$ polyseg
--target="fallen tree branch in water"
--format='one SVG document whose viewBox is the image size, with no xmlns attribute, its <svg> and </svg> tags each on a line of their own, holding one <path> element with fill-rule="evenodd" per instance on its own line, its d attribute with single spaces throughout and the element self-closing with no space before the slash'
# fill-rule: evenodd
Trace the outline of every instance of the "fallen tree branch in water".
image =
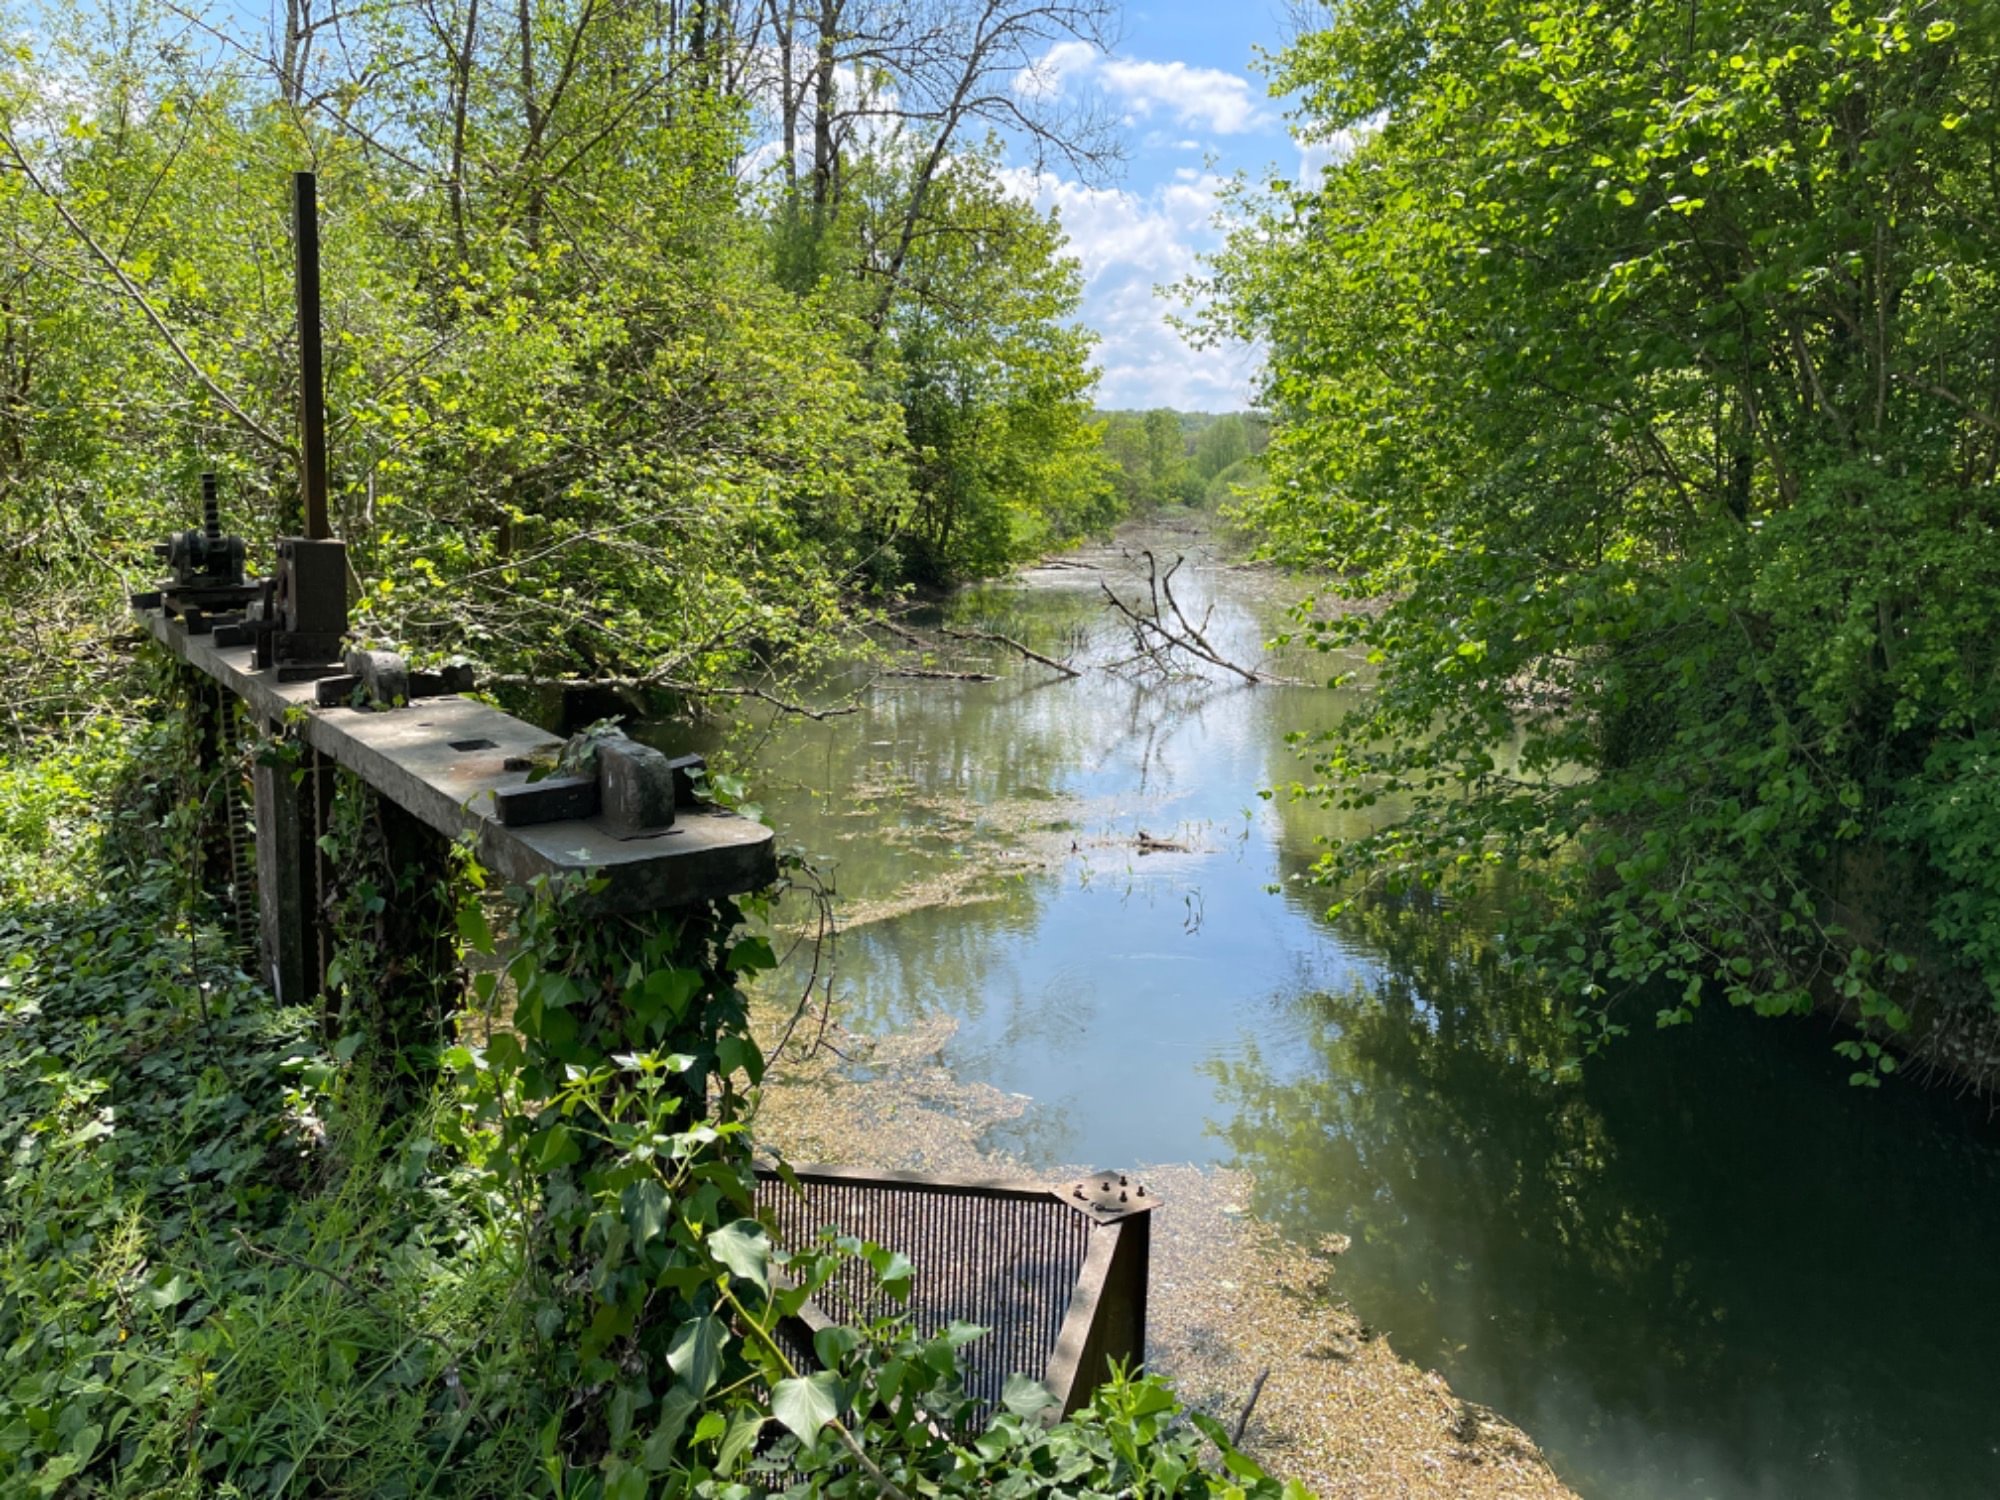
<svg viewBox="0 0 2000 1500">
<path fill-rule="evenodd" d="M 934 644 L 912 630 L 899 624 L 891 618 L 885 616 L 874 622 L 892 634 L 912 645 L 925 650 L 934 649 Z"/>
<path fill-rule="evenodd" d="M 1232 1437 L 1232 1444 L 1241 1445 L 1253 1409 L 1271 1373 L 1271 1369 L 1267 1366 L 1259 1373 L 1254 1382 L 1249 1396 L 1236 1423 Z"/>
<path fill-rule="evenodd" d="M 561 690 L 593 689 L 623 692 L 667 692 L 697 699 L 719 697 L 750 699 L 764 702 L 787 714 L 821 721 L 857 712 L 859 705 L 852 694 L 849 700 L 831 707 L 815 708 L 753 686 L 698 686 L 663 677 L 602 676 L 563 678 L 542 677 L 524 673 L 490 674 L 480 678 L 480 686 L 540 687 Z"/>
<path fill-rule="evenodd" d="M 1126 604 L 1105 582 L 1099 585 L 1106 600 L 1128 622 L 1138 653 L 1127 661 L 1144 660 L 1169 676 L 1177 670 L 1172 657 L 1178 652 L 1235 674 L 1251 685 L 1286 681 L 1226 659 L 1207 639 L 1205 631 L 1213 611 L 1212 604 L 1198 625 L 1190 620 L 1172 591 L 1172 578 L 1186 561 L 1183 554 L 1162 574 L 1150 548 L 1141 554 L 1147 565 L 1148 604 L 1144 607 Z"/>
<path fill-rule="evenodd" d="M 997 674 L 981 672 L 959 672 L 925 668 L 905 667 L 886 670 L 882 675 L 890 677 L 952 681 L 979 682 L 992 682 L 998 680 Z"/>
<path fill-rule="evenodd" d="M 1081 671 L 1065 661 L 1059 661 L 1034 650 L 1021 642 L 1005 635 L 995 632 L 941 628 L 941 634 L 956 640 L 978 641 L 1004 645 L 1029 660 L 1054 670 L 1066 679 L 1073 679 L 1082 675 Z"/>
</svg>

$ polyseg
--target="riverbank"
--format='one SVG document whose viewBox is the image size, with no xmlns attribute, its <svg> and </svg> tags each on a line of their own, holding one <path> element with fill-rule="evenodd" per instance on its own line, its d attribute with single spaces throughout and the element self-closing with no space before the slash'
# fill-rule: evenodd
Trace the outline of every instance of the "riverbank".
<svg viewBox="0 0 2000 1500">
<path fill-rule="evenodd" d="M 1323 1500 L 1431 1500 L 1559 1500 L 1570 1495 L 1531 1440 L 1498 1414 L 1456 1396 L 1443 1378 L 1404 1359 L 1341 1299 L 1337 1239 L 1302 1250 L 1250 1215 L 1253 1179 L 1245 1172 L 1183 1164 L 1130 1164 L 1163 1203 L 1155 1215 L 1148 1339 L 1151 1368 L 1173 1380 L 1187 1404 L 1234 1425 L 1263 1372 L 1268 1372 L 1245 1427 L 1245 1447 L 1277 1474 L 1304 1482 Z M 1022 1115 L 1027 1100 L 957 1077 L 943 1056 L 955 1028 L 940 1019 L 907 1031 L 869 1038 L 840 1028 L 829 1047 L 769 1075 L 755 1121 L 759 1142 L 795 1161 L 1054 1181 L 1068 1174 L 1038 1171 L 981 1145 L 992 1127 Z"/>
</svg>

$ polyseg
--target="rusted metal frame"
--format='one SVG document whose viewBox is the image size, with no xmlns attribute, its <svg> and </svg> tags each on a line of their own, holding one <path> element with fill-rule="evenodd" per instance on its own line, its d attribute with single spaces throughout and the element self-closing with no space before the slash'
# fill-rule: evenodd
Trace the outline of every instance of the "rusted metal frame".
<svg viewBox="0 0 2000 1500">
<path fill-rule="evenodd" d="M 262 757 L 252 767 L 253 804 L 256 827 L 257 903 L 264 979 L 283 1004 L 304 1005 L 321 992 L 329 956 L 324 907 L 325 857 L 318 840 L 329 822 L 332 785 L 323 773 L 323 756 L 306 744 L 292 763 Z M 258 716 L 267 731 L 278 732 L 281 726 L 265 715 Z"/>
<path fill-rule="evenodd" d="M 1114 1365 L 1134 1369 L 1143 1364 L 1146 1305 L 1150 1257 L 1150 1214 L 1140 1213 L 1109 1223 L 1093 1225 L 1085 1262 L 1072 1294 L 1070 1306 L 1044 1374 L 1044 1383 L 1059 1403 L 1049 1409 L 1049 1417 L 1068 1416 L 1086 1404 L 1097 1387 L 1110 1379 Z"/>
<path fill-rule="evenodd" d="M 937 1194 L 1039 1201 L 1046 1199 L 1064 1202 L 1062 1195 L 1040 1182 L 859 1168 L 815 1163 L 808 1166 L 788 1166 L 786 1170 L 801 1182 L 825 1182 L 867 1187 L 899 1186 Z M 760 1179 L 782 1183 L 783 1177 L 777 1168 L 758 1167 Z"/>
<path fill-rule="evenodd" d="M 300 372 L 300 405 L 301 483 L 305 538 L 326 541 L 332 538 L 328 500 L 328 467 L 324 397 L 318 217 L 315 174 L 307 170 L 293 173 L 292 200 Z"/>
</svg>

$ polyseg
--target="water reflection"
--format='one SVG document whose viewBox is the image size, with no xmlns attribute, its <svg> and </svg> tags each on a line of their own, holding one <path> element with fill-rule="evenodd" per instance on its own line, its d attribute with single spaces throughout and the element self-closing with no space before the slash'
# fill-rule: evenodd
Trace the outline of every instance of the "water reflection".
<svg viewBox="0 0 2000 1500">
<path fill-rule="evenodd" d="M 1373 979 L 1292 1000 L 1302 1025 L 1280 1056 L 1258 1042 L 1207 1067 L 1231 1102 L 1218 1127 L 1236 1162 L 1255 1171 L 1258 1210 L 1301 1236 L 1343 1231 L 1354 1239 L 1334 1281 L 1408 1355 L 1446 1370 L 1460 1391 L 1500 1408 L 1534 1434 L 1581 1493 L 1591 1497 L 1970 1496 L 2000 1493 L 1995 1404 L 2000 1350 L 2000 1168 L 1983 1128 L 1940 1100 L 1911 1093 L 1857 1094 L 1826 1066 L 1824 1029 L 1716 1015 L 1697 1028 L 1633 1037 L 1567 1084 L 1537 1074 L 1562 1043 L 1549 1005 L 1503 980 L 1476 922 L 1380 911 L 1354 923 L 1347 935 L 1381 964 Z"/>
<path fill-rule="evenodd" d="M 1332 724 L 1346 700 L 1322 690 L 1139 685 L 1096 673 L 1069 683 L 996 650 L 959 662 L 1003 675 L 987 684 L 882 681 L 851 717 L 774 725 L 755 747 L 757 789 L 774 824 L 828 867 L 851 914 L 874 916 L 842 936 L 836 995 L 849 1025 L 882 1032 L 944 1014 L 958 1025 L 942 1060 L 960 1075 L 1030 1099 L 992 1144 L 1040 1164 L 1235 1160 L 1256 1174 L 1259 1212 L 1298 1235 L 1351 1234 L 1331 1285 L 1411 1357 L 1445 1368 L 1460 1395 L 1495 1407 L 1526 1428 L 1589 1500 L 2000 1496 L 2000 1132 L 1913 1088 L 1854 1092 L 1823 1028 L 1710 1013 L 1696 1027 L 1629 1037 L 1571 1082 L 1549 1081 L 1563 1041 L 1548 1003 L 1503 982 L 1480 913 L 1376 912 L 1330 927 L 1299 875 L 1323 833 L 1355 831 L 1356 818 L 1256 794 L 1300 773 L 1287 734 Z M 956 599 L 951 619 L 1089 660 L 1123 648 L 1102 617 L 1096 574 L 1078 569 Z M 1251 655 L 1283 622 L 1283 582 L 1207 564 L 1185 576 L 1191 609 L 1216 608 L 1209 635 L 1231 655 Z M 1139 830 L 1187 842 L 1187 854 L 1139 855 Z"/>
</svg>

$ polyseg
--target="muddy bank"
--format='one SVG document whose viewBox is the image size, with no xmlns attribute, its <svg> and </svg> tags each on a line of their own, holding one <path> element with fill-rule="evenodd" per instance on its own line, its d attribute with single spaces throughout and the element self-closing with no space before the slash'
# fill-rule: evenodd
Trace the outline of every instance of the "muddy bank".
<svg viewBox="0 0 2000 1500">
<path fill-rule="evenodd" d="M 1529 1439 L 1496 1414 L 1455 1396 L 1442 1378 L 1403 1360 L 1341 1300 L 1337 1240 L 1309 1250 L 1289 1245 L 1246 1213 L 1252 1184 L 1246 1173 L 1173 1164 L 1133 1164 L 1163 1202 L 1154 1220 L 1148 1359 L 1194 1405 L 1233 1425 L 1262 1371 L 1270 1373 L 1251 1413 L 1245 1445 L 1277 1474 L 1300 1479 L 1326 1500 L 1389 1497 L 1562 1497 L 1570 1495 Z M 956 1078 L 943 1061 L 954 1026 L 942 1019 L 877 1039 L 837 1030 L 817 1056 L 782 1064 L 768 1077 L 755 1121 L 758 1141 L 792 1160 L 1056 1181 L 1069 1174 L 1037 1172 L 980 1146 L 989 1127 L 1022 1114 L 1026 1099 Z"/>
</svg>

